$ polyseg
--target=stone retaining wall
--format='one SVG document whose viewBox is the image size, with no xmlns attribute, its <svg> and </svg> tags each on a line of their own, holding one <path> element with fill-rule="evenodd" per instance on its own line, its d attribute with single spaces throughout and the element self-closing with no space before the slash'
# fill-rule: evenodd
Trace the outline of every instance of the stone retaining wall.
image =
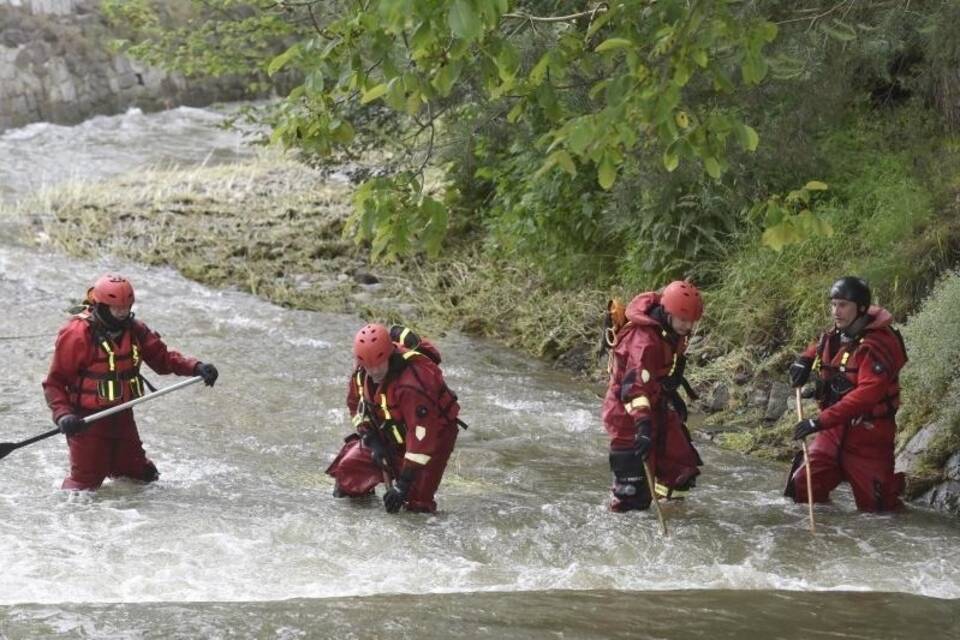
<svg viewBox="0 0 960 640">
<path fill-rule="evenodd" d="M 189 81 L 178 75 L 147 67 L 128 58 L 110 53 L 108 45 L 113 36 L 98 10 L 98 3 L 91 0 L 0 0 L 0 131 L 38 121 L 74 124 L 95 115 L 119 113 L 135 106 L 145 110 L 156 110 L 183 104 L 201 106 L 216 101 L 250 98 L 244 79 Z"/>
</svg>

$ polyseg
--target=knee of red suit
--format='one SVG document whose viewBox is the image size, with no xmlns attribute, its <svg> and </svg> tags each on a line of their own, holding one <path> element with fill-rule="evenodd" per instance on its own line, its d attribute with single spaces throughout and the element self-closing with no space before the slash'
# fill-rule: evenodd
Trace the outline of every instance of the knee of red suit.
<svg viewBox="0 0 960 640">
<path fill-rule="evenodd" d="M 368 450 L 361 447 L 359 440 L 354 440 L 347 444 L 339 459 L 326 470 L 327 474 L 335 478 L 338 486 L 342 493 L 349 496 L 361 496 L 366 494 L 383 480 L 383 472 L 373 461 Z"/>
<path fill-rule="evenodd" d="M 98 489 L 109 474 L 103 472 L 85 473 L 73 471 L 71 475 L 64 479 L 60 489 L 66 490 L 79 491 L 94 491 Z M 157 481 L 160 475 L 158 469 L 152 462 L 148 461 L 143 470 L 142 474 L 135 476 L 128 476 L 122 475 L 114 477 L 122 477 L 145 483 L 149 483 Z"/>
</svg>

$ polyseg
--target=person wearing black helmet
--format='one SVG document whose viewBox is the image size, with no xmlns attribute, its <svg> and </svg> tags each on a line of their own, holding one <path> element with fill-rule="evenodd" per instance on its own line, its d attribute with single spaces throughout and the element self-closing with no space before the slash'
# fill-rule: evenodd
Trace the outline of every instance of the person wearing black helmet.
<svg viewBox="0 0 960 640">
<path fill-rule="evenodd" d="M 816 395 L 820 416 L 799 421 L 794 427 L 794 439 L 799 440 L 815 434 L 809 453 L 813 501 L 827 503 L 831 491 L 843 481 L 850 482 L 858 510 L 876 512 L 896 510 L 902 507 L 903 473 L 894 473 L 895 416 L 900 404 L 899 372 L 908 359 L 901 335 L 892 325 L 892 316 L 885 308 L 871 304 L 871 290 L 862 278 L 846 276 L 833 283 L 829 295 L 833 327 L 807 348 L 788 369 L 793 387 L 802 387 L 815 372 Z M 785 493 L 799 503 L 807 502 L 806 472 L 798 455 Z"/>
</svg>

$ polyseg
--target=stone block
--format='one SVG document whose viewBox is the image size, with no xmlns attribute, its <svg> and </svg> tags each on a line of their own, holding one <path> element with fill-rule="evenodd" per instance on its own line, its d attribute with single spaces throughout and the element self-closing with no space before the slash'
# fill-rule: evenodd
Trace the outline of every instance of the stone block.
<svg viewBox="0 0 960 640">
<path fill-rule="evenodd" d="M 705 404 L 705 410 L 709 413 L 713 413 L 724 410 L 728 407 L 730 400 L 730 394 L 728 386 L 724 383 L 719 383 L 712 389 L 709 400 Z"/>
<path fill-rule="evenodd" d="M 785 383 L 779 382 L 774 382 L 771 386 L 763 420 L 767 422 L 777 422 L 787 409 L 787 401 L 791 394 L 791 387 Z"/>
<path fill-rule="evenodd" d="M 920 429 L 908 442 L 896 457 L 896 465 L 897 469 L 905 472 L 909 475 L 913 475 L 923 455 L 932 442 L 943 432 L 950 428 L 947 421 L 935 421 Z"/>
<path fill-rule="evenodd" d="M 950 456 L 944 466 L 944 473 L 945 477 L 951 480 L 960 481 L 960 451 L 959 451 Z"/>
<path fill-rule="evenodd" d="M 920 498 L 920 502 L 929 506 L 939 511 L 955 515 L 960 515 L 960 481 L 948 480 L 932 488 Z"/>
</svg>

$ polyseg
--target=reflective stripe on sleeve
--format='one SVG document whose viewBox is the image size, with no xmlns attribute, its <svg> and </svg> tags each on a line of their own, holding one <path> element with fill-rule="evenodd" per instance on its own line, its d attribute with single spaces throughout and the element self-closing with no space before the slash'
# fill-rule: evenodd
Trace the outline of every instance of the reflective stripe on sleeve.
<svg viewBox="0 0 960 640">
<path fill-rule="evenodd" d="M 629 402 L 624 404 L 624 409 L 629 412 L 635 409 L 644 408 L 650 409 L 651 405 L 649 399 L 645 396 L 642 395 L 635 398 Z"/>
<path fill-rule="evenodd" d="M 424 454 L 420 454 L 409 452 L 407 452 L 404 457 L 406 459 L 418 464 L 422 465 L 426 465 L 430 460 L 431 456 Z"/>
</svg>

